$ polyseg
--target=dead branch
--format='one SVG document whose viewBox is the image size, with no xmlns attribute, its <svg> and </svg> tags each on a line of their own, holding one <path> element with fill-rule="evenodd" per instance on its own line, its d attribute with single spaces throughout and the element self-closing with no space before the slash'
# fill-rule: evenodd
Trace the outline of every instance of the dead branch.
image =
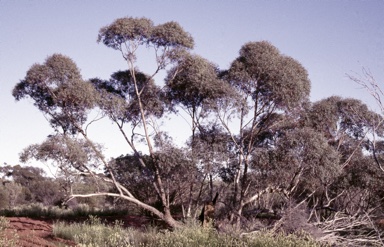
<svg viewBox="0 0 384 247">
<path fill-rule="evenodd" d="M 314 223 L 314 225 L 321 229 L 324 235 L 318 240 L 326 243 L 338 246 L 357 246 L 361 245 L 368 246 L 384 246 L 382 239 L 383 233 L 378 230 L 371 219 L 368 213 L 362 214 L 349 215 L 342 213 L 338 212 L 329 219 L 324 221 Z"/>
</svg>

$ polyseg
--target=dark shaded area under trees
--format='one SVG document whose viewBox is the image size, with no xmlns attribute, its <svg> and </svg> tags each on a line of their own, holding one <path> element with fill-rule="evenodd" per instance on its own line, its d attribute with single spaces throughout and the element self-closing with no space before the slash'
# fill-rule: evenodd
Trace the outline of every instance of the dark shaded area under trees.
<svg viewBox="0 0 384 247">
<path fill-rule="evenodd" d="M 23 161 L 30 159 L 50 161 L 63 172 L 63 184 L 72 176 L 93 181 L 92 191 L 74 191 L 66 185 L 50 198 L 41 197 L 37 189 L 32 199 L 47 204 L 54 204 L 58 199 L 87 198 L 98 196 L 107 196 L 128 202 L 163 220 L 174 228 L 183 224 L 173 216 L 198 217 L 205 202 L 213 200 L 214 195 L 219 192 L 216 208 L 217 222 L 225 220 L 240 228 L 245 228 L 249 219 L 265 216 L 283 220 L 300 208 L 305 223 L 342 236 L 350 233 L 351 228 L 333 232 L 328 222 L 346 217 L 363 221 L 366 215 L 373 219 L 383 217 L 384 174 L 375 161 L 384 159 L 382 116 L 369 110 L 365 104 L 356 99 L 334 96 L 315 102 L 309 102 L 310 86 L 307 71 L 298 61 L 282 53 L 268 41 L 249 42 L 242 46 L 238 56 L 227 69 L 220 69 L 213 63 L 193 53 L 193 38 L 174 21 L 156 25 L 147 18 L 119 18 L 99 31 L 98 41 L 120 53 L 127 64 L 127 70 L 114 72 L 109 79 L 83 79 L 77 66 L 69 57 L 59 54 L 50 55 L 42 64 L 34 64 L 12 91 L 16 101 L 29 97 L 48 120 L 54 131 L 44 142 L 27 147 L 21 155 Z M 103 155 L 102 146 L 94 142 L 87 132 L 88 124 L 96 124 L 89 117 L 92 110 L 98 110 L 111 121 L 127 143 L 127 153 L 108 162 Z M 166 122 L 168 116 L 185 118 L 191 123 L 183 126 L 191 132 L 184 148 L 176 146 L 169 134 L 159 128 L 159 122 Z M 153 50 L 155 71 L 142 72 L 136 65 L 138 48 Z M 21 175 L 20 180 L 13 167 L 13 186 L 30 181 Z M 43 174 L 37 169 L 16 167 L 20 173 L 28 170 L 35 178 Z M 167 71 L 163 84 L 154 80 L 160 71 Z M 61 184 L 44 177 L 39 182 Z M 377 233 L 372 225 L 371 235 Z M 373 146 L 371 136 L 376 136 Z M 138 148 L 144 144 L 147 150 Z M 28 200 L 26 191 L 23 200 Z"/>
</svg>

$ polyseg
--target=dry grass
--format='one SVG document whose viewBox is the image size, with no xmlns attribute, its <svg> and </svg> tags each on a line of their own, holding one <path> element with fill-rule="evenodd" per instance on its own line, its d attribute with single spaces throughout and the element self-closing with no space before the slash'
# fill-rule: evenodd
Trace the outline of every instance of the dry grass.
<svg viewBox="0 0 384 247">
<path fill-rule="evenodd" d="M 81 246 L 112 246 L 173 247 L 192 247 L 207 246 L 218 247 L 222 246 L 243 247 L 249 246 L 256 247 L 305 246 L 312 247 L 321 246 L 308 236 L 286 235 L 281 233 L 276 234 L 270 231 L 263 231 L 245 235 L 225 234 L 220 233 L 212 227 L 201 227 L 199 223 L 193 221 L 188 223 L 184 227 L 172 231 L 150 228 L 145 231 L 136 230 L 131 228 L 125 229 L 118 222 L 113 226 L 108 226 L 103 223 L 97 218 L 91 217 L 87 222 L 83 223 L 68 224 L 64 223 L 58 223 L 54 225 L 54 234 L 58 237 L 73 240 Z"/>
<path fill-rule="evenodd" d="M 11 230 L 7 229 L 9 225 L 9 221 L 4 217 L 0 217 L 0 247 L 11 247 L 18 246 L 18 236 L 16 232 Z"/>
</svg>

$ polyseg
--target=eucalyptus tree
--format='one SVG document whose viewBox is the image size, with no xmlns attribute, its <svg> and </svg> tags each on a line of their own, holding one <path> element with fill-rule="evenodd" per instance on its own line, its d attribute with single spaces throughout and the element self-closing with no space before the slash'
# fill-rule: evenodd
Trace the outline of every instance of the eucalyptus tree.
<svg viewBox="0 0 384 247">
<path fill-rule="evenodd" d="M 188 205 L 190 184 L 194 182 L 190 178 L 190 174 L 198 174 L 196 167 L 187 156 L 185 151 L 174 147 L 155 152 L 156 162 L 163 167 L 160 174 L 163 179 L 165 189 L 167 192 L 167 200 L 171 208 L 173 213 L 178 213 L 182 212 L 184 217 L 186 217 L 185 209 Z M 115 159 L 111 164 L 116 175 L 116 180 L 122 183 L 125 187 L 130 188 L 133 195 L 140 200 L 144 201 L 153 206 L 161 210 L 162 204 L 157 193 L 152 187 L 153 175 L 152 175 L 155 168 L 153 162 L 149 162 L 151 158 L 147 155 L 143 155 L 143 159 L 147 165 L 144 170 L 136 156 L 135 155 L 124 155 Z"/>
<path fill-rule="evenodd" d="M 214 125 L 203 126 L 199 128 L 199 131 L 196 135 L 194 140 L 195 148 L 194 146 L 195 156 L 198 161 L 199 161 L 198 165 L 201 170 L 204 177 L 204 181 L 208 181 L 208 183 L 203 184 L 200 189 L 199 194 L 201 194 L 205 185 L 206 184 L 208 185 L 208 189 L 209 201 L 213 200 L 215 195 L 214 190 L 218 190 L 223 191 L 219 188 L 215 188 L 214 182 L 220 179 L 225 180 L 224 176 L 219 176 L 222 174 L 230 160 L 233 155 L 231 148 L 230 136 L 217 124 L 212 124 Z M 222 192 L 219 198 L 225 198 Z"/>
<path fill-rule="evenodd" d="M 383 128 L 380 115 L 368 109 L 367 105 L 356 99 L 333 96 L 313 103 L 306 113 L 304 119 L 304 124 L 309 127 L 322 134 L 327 140 L 327 141 L 340 156 L 340 160 L 337 164 L 341 172 L 338 177 L 325 184 L 326 188 L 322 197 L 317 199 L 320 205 L 326 205 L 353 213 L 367 209 L 367 204 L 370 200 L 372 208 L 377 206 L 377 195 L 381 193 L 377 189 L 382 186 L 377 186 L 381 176 L 378 174 L 379 166 L 375 167 L 374 162 L 375 158 L 379 153 L 372 144 L 372 138 L 383 138 Z M 380 142 L 376 142 L 377 146 L 380 151 Z"/>
<path fill-rule="evenodd" d="M 176 110 L 180 108 L 189 116 L 191 123 L 191 136 L 189 144 L 191 148 L 191 157 L 196 166 L 199 162 L 203 170 L 205 166 L 210 167 L 210 161 L 202 160 L 200 155 L 202 150 L 198 150 L 198 142 L 196 136 L 202 133 L 206 127 L 205 125 L 210 125 L 212 120 L 209 116 L 213 109 L 215 100 L 228 96 L 231 92 L 229 85 L 218 78 L 219 70 L 216 65 L 197 55 L 187 54 L 180 59 L 174 67 L 169 70 L 165 82 L 165 96 L 170 104 L 171 109 Z M 189 190 L 190 197 L 187 209 L 187 216 L 191 217 L 192 203 L 194 200 L 193 196 L 195 189 L 195 183 L 191 182 Z M 193 181 L 195 174 L 191 173 L 190 181 Z M 211 185 L 211 200 L 213 200 L 213 189 Z M 206 155 L 207 151 L 202 151 L 203 155 Z M 199 188 L 201 192 L 202 184 Z M 196 194 L 199 197 L 201 193 Z M 211 182 L 212 185 L 212 177 Z"/>
<path fill-rule="evenodd" d="M 76 133 L 80 131 L 83 124 L 85 123 L 88 110 L 93 108 L 95 105 L 97 94 L 92 85 L 81 78 L 80 71 L 75 63 L 68 57 L 59 54 L 55 54 L 48 57 L 43 64 L 34 64 L 27 72 L 25 78 L 18 83 L 13 90 L 13 96 L 18 100 L 29 96 L 34 102 L 34 104 L 46 117 L 55 131 L 60 131 L 63 133 Z"/>
<path fill-rule="evenodd" d="M 307 102 L 310 91 L 310 83 L 307 72 L 303 66 L 293 58 L 284 55 L 274 46 L 266 41 L 245 43 L 240 50 L 239 55 L 232 63 L 229 69 L 221 73 L 223 77 L 238 95 L 217 101 L 217 116 L 224 128 L 230 136 L 237 155 L 236 162 L 233 166 L 233 209 L 232 220 L 237 215 L 241 215 L 244 206 L 257 199 L 256 193 L 251 194 L 249 188 L 250 184 L 250 165 L 255 151 L 268 145 L 266 132 L 276 133 L 275 129 L 288 118 L 297 119 L 298 113 Z"/>
<path fill-rule="evenodd" d="M 11 166 L 7 165 L 0 168 L 1 173 L 4 174 L 3 179 L 3 189 L 10 189 L 9 193 L 13 193 L 18 192 L 17 200 L 13 204 L 13 206 L 18 206 L 22 204 L 31 203 L 41 203 L 47 206 L 51 206 L 58 201 L 63 198 L 63 194 L 60 189 L 59 185 L 54 179 L 45 176 L 45 172 L 40 168 L 29 166 L 24 167 L 19 165 Z"/>
<path fill-rule="evenodd" d="M 341 158 L 341 154 L 330 145 L 325 137 L 320 133 L 307 127 L 296 128 L 285 131 L 276 143 L 276 147 L 271 152 L 272 157 L 268 165 L 269 173 L 269 178 L 281 187 L 285 188 L 285 192 L 293 198 L 300 201 L 311 199 L 314 194 L 318 194 L 324 192 L 330 184 L 332 184 L 341 173 L 342 168 L 338 165 Z"/>
<path fill-rule="evenodd" d="M 36 147 L 38 151 L 34 157 L 48 157 L 54 160 L 64 161 L 83 175 L 88 175 L 112 183 L 115 187 L 118 193 L 98 192 L 90 194 L 72 194 L 72 197 L 85 197 L 101 195 L 107 195 L 123 198 L 151 212 L 172 226 L 178 225 L 171 215 L 167 191 L 164 184 L 162 171 L 166 165 L 157 162 L 156 151 L 154 144 L 154 138 L 163 138 L 162 134 L 156 127 L 156 118 L 161 117 L 163 112 L 163 102 L 157 99 L 160 95 L 157 87 L 154 83 L 154 77 L 172 63 L 178 60 L 185 52 L 193 47 L 193 38 L 175 22 L 169 22 L 155 26 L 151 20 L 144 18 L 133 18 L 128 17 L 118 19 L 99 30 L 98 41 L 115 50 L 119 51 L 127 64 L 127 71 L 115 73 L 110 81 L 93 80 L 89 81 L 82 79 L 79 70 L 74 62 L 69 58 L 59 54 L 55 54 L 47 58 L 44 64 L 35 64 L 27 72 L 26 77 L 15 86 L 13 94 L 17 100 L 28 97 L 34 101 L 34 105 L 44 114 L 57 134 L 47 138 L 47 143 L 54 138 L 60 141 L 58 145 L 51 146 L 55 152 L 48 154 L 43 150 Z M 88 119 L 90 112 L 97 107 L 114 122 L 124 137 L 143 169 L 149 166 L 148 162 L 153 165 L 151 186 L 160 199 L 162 207 L 158 209 L 136 198 L 131 191 L 116 180 L 114 172 L 102 153 L 102 149 L 88 137 L 87 126 L 91 121 Z M 151 48 L 154 52 L 155 69 L 152 73 L 146 74 L 139 71 L 137 67 L 137 52 L 140 47 Z M 145 160 L 135 144 L 140 134 L 144 135 L 144 141 L 146 145 L 149 161 Z M 108 172 L 108 177 L 104 177 L 95 171 L 102 165 Z M 127 131 L 124 127 L 129 124 L 131 128 Z M 72 156 L 72 151 L 79 155 Z"/>
<path fill-rule="evenodd" d="M 377 107 L 380 114 L 376 121 L 376 125 L 373 128 L 373 134 L 371 140 L 369 144 L 374 159 L 376 164 L 381 171 L 384 172 L 384 167 L 380 153 L 382 154 L 383 146 L 383 142 L 380 136 L 376 136 L 375 132 L 382 129 L 383 123 L 384 117 L 383 119 L 384 109 L 383 98 L 384 94 L 383 90 L 379 83 L 374 76 L 370 70 L 366 68 L 362 68 L 362 74 L 353 75 L 347 74 L 348 77 L 354 82 L 358 84 L 364 88 L 371 96 L 371 97 L 375 102 Z"/>
<path fill-rule="evenodd" d="M 354 158 L 358 158 L 362 155 L 364 150 L 370 152 L 372 151 L 369 144 L 372 137 L 373 136 L 383 137 L 383 126 L 378 124 L 381 118 L 380 115 L 368 109 L 367 105 L 366 105 L 359 100 L 350 98 L 342 98 L 337 96 L 333 96 L 313 103 L 304 116 L 304 124 L 323 134 L 331 145 L 342 155 L 340 166 L 344 168 L 348 167 L 350 163 Z"/>
<path fill-rule="evenodd" d="M 188 54 L 178 61 L 177 65 L 172 68 L 168 73 L 166 80 L 166 96 L 173 107 L 178 106 L 182 107 L 187 112 L 191 119 L 192 138 L 193 140 L 197 128 L 201 126 L 201 121 L 206 119 L 209 112 L 213 107 L 213 101 L 220 98 L 225 97 L 231 92 L 228 84 L 218 78 L 219 69 L 212 63 L 197 55 L 192 55 Z"/>
<path fill-rule="evenodd" d="M 161 95 L 158 87 L 153 84 L 154 77 L 162 70 L 166 69 L 167 66 L 179 60 L 189 49 L 193 48 L 193 39 L 188 33 L 184 31 L 178 23 L 174 22 L 169 22 L 155 26 L 149 19 L 143 18 L 119 18 L 111 24 L 100 29 L 98 41 L 103 43 L 108 47 L 112 48 L 121 52 L 123 59 L 127 62 L 128 71 L 126 80 L 114 80 L 111 85 L 116 87 L 118 94 L 114 93 L 107 94 L 106 101 L 100 106 L 113 122 L 115 122 L 144 169 L 149 165 L 144 160 L 137 149 L 134 142 L 135 133 L 129 139 L 123 127 L 124 123 L 130 123 L 133 128 L 140 126 L 142 130 L 151 165 L 153 165 L 152 174 L 152 185 L 157 194 L 160 199 L 163 213 L 155 213 L 159 216 L 164 219 L 172 226 L 176 225 L 170 211 L 169 191 L 165 189 L 163 169 L 171 164 L 162 164 L 158 161 L 153 138 L 162 139 L 163 135 L 157 128 L 156 117 L 161 117 L 162 113 L 163 102 L 158 100 Z M 154 71 L 148 75 L 140 72 L 137 68 L 137 59 L 136 52 L 140 46 L 145 46 L 153 49 L 155 56 L 156 65 Z M 109 109 L 116 106 L 121 107 L 117 111 Z"/>
</svg>

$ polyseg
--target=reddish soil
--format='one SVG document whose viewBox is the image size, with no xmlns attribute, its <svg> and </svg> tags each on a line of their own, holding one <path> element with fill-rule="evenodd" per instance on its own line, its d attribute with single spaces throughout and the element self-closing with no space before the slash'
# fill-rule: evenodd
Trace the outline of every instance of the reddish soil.
<svg viewBox="0 0 384 247">
<path fill-rule="evenodd" d="M 8 217 L 10 224 L 6 231 L 7 237 L 11 239 L 16 233 L 18 237 L 17 243 L 11 246 L 30 247 L 37 247 L 44 246 L 49 247 L 76 246 L 76 243 L 66 240 L 54 237 L 53 235 L 52 226 L 54 221 L 47 219 L 48 220 L 42 219 L 38 220 L 24 217 Z M 144 217 L 134 216 L 121 216 L 117 217 L 100 217 L 102 220 L 102 222 L 111 223 L 111 224 L 118 220 L 123 223 L 123 227 L 143 228 L 149 224 L 151 224 L 151 222 L 148 218 Z M 84 222 L 87 218 L 83 218 L 79 218 L 69 221 L 72 222 Z"/>
<path fill-rule="evenodd" d="M 17 233 L 17 242 L 12 246 L 29 247 L 37 247 L 43 246 L 47 247 L 68 246 L 75 246 L 76 244 L 70 241 L 54 237 L 52 231 L 52 223 L 47 222 L 40 220 L 36 220 L 28 218 L 22 217 L 11 217 L 6 219 L 8 219 L 10 223 L 7 233 L 8 239 L 12 239 Z"/>
</svg>

